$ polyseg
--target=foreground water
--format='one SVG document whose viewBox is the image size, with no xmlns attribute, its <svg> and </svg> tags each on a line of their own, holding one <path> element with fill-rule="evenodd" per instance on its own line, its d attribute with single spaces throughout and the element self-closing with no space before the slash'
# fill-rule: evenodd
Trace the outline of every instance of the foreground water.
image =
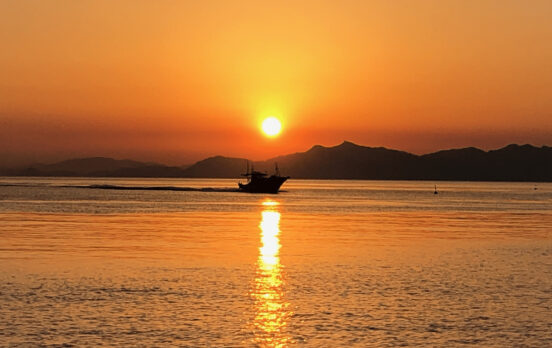
<svg viewBox="0 0 552 348">
<path fill-rule="evenodd" d="M 524 183 L 438 183 L 439 194 L 433 195 L 433 182 L 321 181 L 290 180 L 279 195 L 257 195 L 234 192 L 234 180 L 167 180 L 0 178 L 0 346 L 170 346 L 397 346 L 552 346 L 552 185 Z M 120 190 L 124 187 L 140 187 L 146 190 Z"/>
</svg>

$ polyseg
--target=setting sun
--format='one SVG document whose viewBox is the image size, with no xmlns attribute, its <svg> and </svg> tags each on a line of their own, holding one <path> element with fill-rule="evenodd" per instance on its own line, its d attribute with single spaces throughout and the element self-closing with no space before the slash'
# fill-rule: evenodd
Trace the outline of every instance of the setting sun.
<svg viewBox="0 0 552 348">
<path fill-rule="evenodd" d="M 281 127 L 282 129 L 281 123 L 277 118 L 273 117 L 268 117 L 263 121 L 262 126 L 262 130 L 265 134 L 266 135 L 270 137 L 273 137 L 277 135 L 281 132 Z"/>
</svg>

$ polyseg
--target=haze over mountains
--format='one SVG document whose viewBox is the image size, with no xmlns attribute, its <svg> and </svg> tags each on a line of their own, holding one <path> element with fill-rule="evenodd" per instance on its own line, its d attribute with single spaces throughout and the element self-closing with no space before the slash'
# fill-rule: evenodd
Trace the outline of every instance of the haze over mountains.
<svg viewBox="0 0 552 348">
<path fill-rule="evenodd" d="M 493 181 L 552 181 L 552 148 L 547 146 L 539 147 L 528 145 L 509 145 L 498 150 L 484 151 L 473 147 L 460 149 L 445 150 L 420 156 L 405 152 L 378 147 L 365 147 L 346 141 L 336 147 L 326 147 L 317 145 L 305 152 L 285 155 L 267 160 L 252 163 L 256 170 L 271 172 L 277 162 L 282 175 L 288 175 L 293 178 L 316 179 L 363 179 L 386 180 L 454 180 Z M 69 160 L 53 164 L 39 164 L 24 168 L 0 169 L 0 175 L 29 176 L 133 177 L 179 177 L 202 178 L 236 178 L 246 171 L 247 159 L 216 156 L 200 161 L 190 166 L 176 167 L 153 163 L 146 163 L 128 160 L 118 160 L 100 157 Z"/>
</svg>

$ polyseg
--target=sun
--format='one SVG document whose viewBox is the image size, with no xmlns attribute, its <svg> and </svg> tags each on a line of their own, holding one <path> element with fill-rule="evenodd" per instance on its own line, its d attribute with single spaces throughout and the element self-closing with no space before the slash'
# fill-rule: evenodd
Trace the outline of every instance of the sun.
<svg viewBox="0 0 552 348">
<path fill-rule="evenodd" d="M 275 117 L 267 117 L 263 122 L 261 127 L 264 134 L 270 137 L 274 137 L 278 135 L 281 131 L 282 126 L 280 121 Z"/>
</svg>

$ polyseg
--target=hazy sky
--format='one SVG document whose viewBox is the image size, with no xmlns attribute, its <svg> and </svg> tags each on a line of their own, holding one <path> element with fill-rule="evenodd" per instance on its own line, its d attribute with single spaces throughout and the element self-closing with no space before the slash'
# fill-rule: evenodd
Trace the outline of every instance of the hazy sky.
<svg viewBox="0 0 552 348">
<path fill-rule="evenodd" d="M 487 149 L 513 143 L 552 144 L 552 1 L 440 1 L 164 1 L 81 0 L 53 1 L 0 0 L 0 164 L 39 160 L 47 162 L 71 157 L 96 155 L 183 164 L 214 154 L 262 159 L 281 154 L 306 150 L 315 144 L 334 145 L 346 139 L 368 146 L 384 146 L 419 153 L 452 147 L 475 146 Z M 281 118 L 284 126 L 282 136 L 272 139 L 263 138 L 258 128 L 262 118 L 271 115 Z"/>
</svg>

